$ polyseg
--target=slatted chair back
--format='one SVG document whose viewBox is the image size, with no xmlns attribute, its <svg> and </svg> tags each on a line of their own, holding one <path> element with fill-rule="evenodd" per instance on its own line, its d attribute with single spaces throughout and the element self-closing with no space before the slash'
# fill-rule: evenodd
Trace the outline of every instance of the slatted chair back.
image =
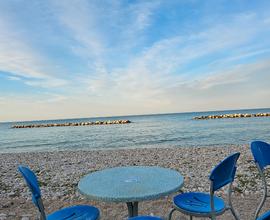
<svg viewBox="0 0 270 220">
<path fill-rule="evenodd" d="M 264 170 L 266 166 L 270 165 L 270 146 L 268 143 L 261 141 L 253 141 L 251 144 L 251 149 L 256 165 L 257 163 L 262 171 Z"/>
<path fill-rule="evenodd" d="M 219 163 L 212 171 L 209 177 L 212 183 L 212 190 L 215 191 L 230 183 L 232 183 L 234 180 L 235 175 L 236 171 L 236 164 L 240 154 L 239 152 L 232 154 Z"/>
<path fill-rule="evenodd" d="M 36 175 L 34 174 L 32 170 L 25 166 L 19 166 L 18 169 L 20 173 L 21 173 L 26 182 L 32 193 L 32 200 L 38 209 L 41 215 L 41 219 L 44 220 L 46 219 L 46 217 L 43 204 L 41 197 L 41 193 Z"/>
<path fill-rule="evenodd" d="M 259 205 L 256 210 L 255 214 L 254 219 L 257 219 L 262 208 L 265 202 L 267 197 L 268 197 L 267 192 L 267 182 L 264 173 L 265 168 L 269 165 L 270 165 L 270 144 L 267 143 L 262 141 L 253 141 L 251 144 L 251 151 L 254 158 L 254 161 L 256 165 L 262 179 L 264 191 L 262 199 Z"/>
</svg>

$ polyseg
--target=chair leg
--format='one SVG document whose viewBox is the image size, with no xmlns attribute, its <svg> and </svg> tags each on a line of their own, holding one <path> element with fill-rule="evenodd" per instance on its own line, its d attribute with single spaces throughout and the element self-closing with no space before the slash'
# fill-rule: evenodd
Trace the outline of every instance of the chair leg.
<svg viewBox="0 0 270 220">
<path fill-rule="evenodd" d="M 236 213 L 233 207 L 230 208 L 230 209 L 233 216 L 234 216 L 235 220 L 239 220 L 239 218 Z"/>
<path fill-rule="evenodd" d="M 209 218 L 212 220 L 216 220 L 216 216 L 214 215 L 213 215 Z"/>
<path fill-rule="evenodd" d="M 173 212 L 177 210 L 174 208 L 173 207 L 169 213 L 168 218 L 168 220 L 171 220 Z"/>
<path fill-rule="evenodd" d="M 46 216 L 44 207 L 43 202 L 41 198 L 40 197 L 37 201 L 38 205 L 40 208 L 39 212 L 40 210 L 40 220 L 46 220 Z"/>
<path fill-rule="evenodd" d="M 256 210 L 255 214 L 255 218 L 254 219 L 256 220 L 259 215 L 260 212 L 266 200 L 266 194 L 264 191 L 264 195 L 259 205 Z"/>
<path fill-rule="evenodd" d="M 236 220 L 239 220 L 239 218 L 236 213 L 233 207 L 232 200 L 231 201 L 232 189 L 232 182 L 229 186 L 228 193 L 228 199 L 229 209 L 231 210 L 232 214 Z"/>
</svg>

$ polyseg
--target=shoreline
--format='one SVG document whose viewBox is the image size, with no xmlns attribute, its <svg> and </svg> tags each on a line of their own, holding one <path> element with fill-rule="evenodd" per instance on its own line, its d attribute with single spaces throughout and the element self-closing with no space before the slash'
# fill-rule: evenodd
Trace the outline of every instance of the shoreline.
<svg viewBox="0 0 270 220">
<path fill-rule="evenodd" d="M 16 213 L 16 219 L 21 219 L 23 214 L 29 214 L 31 219 L 36 211 L 31 202 L 31 198 L 28 189 L 17 171 L 17 166 L 20 164 L 28 165 L 34 171 L 38 177 L 42 193 L 43 199 L 49 210 L 54 211 L 58 205 L 65 206 L 68 204 L 84 203 L 93 204 L 100 208 L 102 213 L 106 213 L 101 219 L 121 219 L 125 218 L 126 214 L 125 204 L 112 204 L 89 201 L 79 194 L 76 188 L 80 178 L 88 173 L 111 167 L 122 166 L 134 166 L 138 165 L 159 166 L 174 169 L 180 172 L 184 178 L 184 191 L 209 191 L 209 184 L 208 177 L 213 167 L 220 161 L 231 153 L 238 151 L 241 153 L 238 163 L 238 167 L 234 184 L 234 189 L 233 202 L 237 200 L 236 208 L 250 211 L 246 213 L 239 213 L 247 216 L 250 215 L 250 218 L 245 217 L 241 219 L 251 219 L 251 214 L 256 208 L 261 192 L 261 183 L 248 145 L 235 146 L 188 147 L 150 148 L 120 149 L 109 149 L 67 151 L 8 153 L 0 153 L 0 160 L 1 171 L 0 176 L 0 201 L 4 201 L 0 206 L 0 213 L 5 214 L 9 220 L 15 218 L 9 218 L 9 213 L 14 211 L 14 207 L 18 207 Z M 171 207 L 171 203 L 172 195 L 159 200 L 143 202 L 147 205 L 140 208 L 140 212 L 150 215 L 151 207 L 153 210 L 153 204 L 159 204 L 165 208 L 157 207 L 155 215 L 170 210 L 165 207 Z M 242 199 L 247 200 L 254 197 L 255 199 L 246 204 L 240 201 Z M 224 196 L 225 190 L 219 192 L 219 195 Z M 24 208 L 27 203 L 28 209 Z"/>
<path fill-rule="evenodd" d="M 6 151 L 0 152 L 0 156 L 3 154 L 27 154 L 38 153 L 36 154 L 43 153 L 57 153 L 76 152 L 83 152 L 88 153 L 86 152 L 107 151 L 113 151 L 130 150 L 149 149 L 182 149 L 199 148 L 197 149 L 203 148 L 207 148 L 212 149 L 210 148 L 236 147 L 240 147 L 244 145 L 242 144 L 233 144 L 225 145 L 222 144 L 218 145 L 205 145 L 193 146 L 195 145 L 187 146 L 167 146 L 159 145 L 161 146 L 155 145 L 141 145 L 130 147 L 121 147 L 115 148 L 116 147 L 91 148 L 85 148 L 73 149 L 69 148 L 63 149 L 56 150 L 58 149 L 50 150 L 46 150 L 48 149 L 42 150 L 22 151 Z"/>
</svg>

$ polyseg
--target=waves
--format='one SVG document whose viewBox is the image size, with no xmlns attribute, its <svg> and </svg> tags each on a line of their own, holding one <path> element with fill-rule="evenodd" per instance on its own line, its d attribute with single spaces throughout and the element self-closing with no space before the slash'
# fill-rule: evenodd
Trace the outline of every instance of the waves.
<svg viewBox="0 0 270 220">
<path fill-rule="evenodd" d="M 10 129 L 13 123 L 0 123 L 0 152 L 50 151 L 61 150 L 79 150 L 106 149 L 131 148 L 154 147 L 212 146 L 218 146 L 248 144 L 255 139 L 260 139 L 270 141 L 270 117 L 240 118 L 232 120 L 192 120 L 195 117 L 205 113 L 182 113 L 155 115 L 131 116 L 125 117 L 133 122 L 127 126 L 119 124 L 108 126 L 55 127 L 34 129 Z M 44 121 L 43 123 L 72 123 L 75 119 Z M 76 121 L 103 120 L 118 120 L 117 116 L 108 118 L 82 119 L 76 119 Z M 206 114 L 233 114 L 240 111 L 232 111 L 210 112 Z M 263 110 L 244 110 L 241 112 L 255 113 Z M 264 109 L 264 111 L 269 111 L 270 109 Z M 121 119 L 126 118 L 121 115 Z M 33 123 L 39 123 L 41 122 L 30 122 Z"/>
</svg>

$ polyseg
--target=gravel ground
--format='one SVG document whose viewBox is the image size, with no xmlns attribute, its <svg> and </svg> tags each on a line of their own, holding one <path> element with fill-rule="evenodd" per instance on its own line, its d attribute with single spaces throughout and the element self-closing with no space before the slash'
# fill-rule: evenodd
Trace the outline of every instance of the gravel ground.
<svg viewBox="0 0 270 220">
<path fill-rule="evenodd" d="M 62 207 L 73 204 L 91 204 L 97 206 L 101 211 L 102 215 L 101 219 L 110 220 L 126 219 L 127 215 L 127 209 L 125 204 L 107 203 L 88 201 L 76 191 L 76 187 L 81 177 L 88 173 L 110 167 L 132 165 L 141 165 L 160 166 L 178 170 L 185 178 L 184 191 L 209 191 L 209 185 L 208 176 L 214 165 L 231 153 L 237 151 L 241 153 L 238 163 L 238 167 L 236 179 L 234 185 L 233 203 L 235 204 L 235 208 L 243 220 L 252 218 L 260 199 L 262 186 L 248 146 L 231 146 L 219 147 L 159 148 L 133 149 L 111 150 L 87 151 L 75 151 L 20 153 L 0 154 L 0 220 L 5 219 L 18 219 L 23 220 L 36 219 L 37 212 L 31 201 L 31 197 L 29 191 L 22 178 L 17 171 L 17 165 L 22 164 L 27 165 L 37 174 L 40 184 L 43 198 L 47 213 L 49 213 Z M 166 216 L 171 207 L 173 195 L 158 200 L 139 203 L 139 212 L 142 214 L 150 214 Z M 173 219 L 184 220 L 189 218 L 181 214 L 176 213 Z M 229 212 L 217 219 L 233 219 Z M 224 197 L 226 191 L 220 191 L 219 195 Z M 270 209 L 270 205 L 266 204 L 266 209 Z"/>
</svg>

